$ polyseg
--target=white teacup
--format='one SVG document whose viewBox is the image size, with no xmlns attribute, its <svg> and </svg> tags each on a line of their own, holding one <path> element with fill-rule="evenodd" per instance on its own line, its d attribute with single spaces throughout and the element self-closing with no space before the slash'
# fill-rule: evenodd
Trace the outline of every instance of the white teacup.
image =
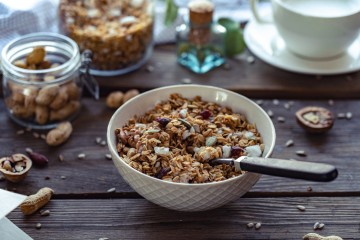
<svg viewBox="0 0 360 240">
<path fill-rule="evenodd" d="M 358 37 L 360 28 L 360 0 L 271 0 L 272 4 L 272 13 L 275 25 L 278 32 L 285 42 L 287 49 L 294 53 L 303 57 L 319 59 L 330 58 L 335 57 L 345 52 L 347 49 Z M 257 7 L 258 0 L 251 0 L 251 8 L 254 16 L 257 21 L 262 24 L 267 24 L 270 22 L 262 18 L 258 12 Z"/>
</svg>

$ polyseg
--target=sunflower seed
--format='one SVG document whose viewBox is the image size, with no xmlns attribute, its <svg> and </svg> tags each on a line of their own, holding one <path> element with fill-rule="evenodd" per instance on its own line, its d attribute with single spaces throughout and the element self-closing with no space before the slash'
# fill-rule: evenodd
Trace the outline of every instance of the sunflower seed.
<svg viewBox="0 0 360 240">
<path fill-rule="evenodd" d="M 64 161 L 64 157 L 61 153 L 58 157 L 59 161 L 62 162 Z"/>
<path fill-rule="evenodd" d="M 149 65 L 146 67 L 146 71 L 150 73 L 154 71 L 155 68 L 153 67 L 155 66 Z"/>
<path fill-rule="evenodd" d="M 37 228 L 35 229 L 41 229 L 42 225 L 41 223 L 37 223 L 35 227 Z"/>
<path fill-rule="evenodd" d="M 314 230 L 318 229 L 318 228 L 320 224 L 319 222 L 316 222 L 313 227 Z"/>
<path fill-rule="evenodd" d="M 290 109 L 290 104 L 288 103 L 284 103 L 284 108 L 286 109 Z"/>
<path fill-rule="evenodd" d="M 188 78 L 184 78 L 181 80 L 183 84 L 191 84 L 192 82 L 192 80 Z"/>
<path fill-rule="evenodd" d="M 303 211 L 307 210 L 306 209 L 305 206 L 299 205 L 296 206 L 298 210 Z"/>
<path fill-rule="evenodd" d="M 252 56 L 248 56 L 246 59 L 247 62 L 251 64 L 253 64 L 255 62 L 255 58 Z"/>
<path fill-rule="evenodd" d="M 270 118 L 272 118 L 274 115 L 272 111 L 273 110 L 268 110 L 267 113 Z"/>
<path fill-rule="evenodd" d="M 344 119 L 346 117 L 345 113 L 338 113 L 337 116 L 337 118 L 342 119 Z"/>
<path fill-rule="evenodd" d="M 95 141 L 97 144 L 101 144 L 99 143 L 103 140 L 102 139 L 101 137 L 96 137 Z"/>
<path fill-rule="evenodd" d="M 100 143 L 101 146 L 106 146 L 107 144 L 108 143 L 104 140 L 103 139 Z"/>
<path fill-rule="evenodd" d="M 273 102 L 274 105 L 279 105 L 279 100 L 278 99 L 274 99 Z"/>
<path fill-rule="evenodd" d="M 259 105 L 262 105 L 263 104 L 263 100 L 258 100 L 255 102 Z"/>
<path fill-rule="evenodd" d="M 289 147 L 294 145 L 294 143 L 292 139 L 290 139 L 286 142 L 285 146 L 286 144 L 286 147 Z"/>
<path fill-rule="evenodd" d="M 285 118 L 280 116 L 277 118 L 277 121 L 282 123 L 285 122 Z"/>
<path fill-rule="evenodd" d="M 352 113 L 351 112 L 347 112 L 346 114 L 346 118 L 349 119 L 353 118 L 352 117 Z"/>
<path fill-rule="evenodd" d="M 260 229 L 261 227 L 261 223 L 259 222 L 255 224 L 255 229 Z"/>
<path fill-rule="evenodd" d="M 105 158 L 108 160 L 112 160 L 112 158 L 111 154 L 105 154 Z"/>
<path fill-rule="evenodd" d="M 331 99 L 329 99 L 328 102 L 329 105 L 332 106 L 334 105 L 334 101 Z"/>
<path fill-rule="evenodd" d="M 25 150 L 28 154 L 33 152 L 34 151 L 30 148 L 26 148 Z"/>
<path fill-rule="evenodd" d="M 86 157 L 85 153 L 81 153 L 80 154 L 79 153 L 77 157 L 79 158 L 77 159 L 84 159 Z"/>
<path fill-rule="evenodd" d="M 307 192 L 312 192 L 312 187 L 310 185 L 307 189 Z"/>
<path fill-rule="evenodd" d="M 66 176 L 61 176 L 60 178 L 64 180 L 66 179 Z"/>
<path fill-rule="evenodd" d="M 251 222 L 247 224 L 247 228 L 252 228 L 254 225 L 255 224 Z"/>
<path fill-rule="evenodd" d="M 46 140 L 46 135 L 45 134 L 41 134 L 40 137 L 41 139 Z"/>
<path fill-rule="evenodd" d="M 44 210 L 40 212 L 40 215 L 43 216 L 49 216 L 50 214 L 50 210 Z"/>
<path fill-rule="evenodd" d="M 307 156 L 306 152 L 303 150 L 299 150 L 295 152 L 297 153 L 296 154 L 299 156 Z"/>
<path fill-rule="evenodd" d="M 109 193 L 111 193 L 116 191 L 116 188 L 111 188 L 106 191 Z"/>
<path fill-rule="evenodd" d="M 19 130 L 15 133 L 18 135 L 21 135 L 25 133 L 25 130 Z"/>
<path fill-rule="evenodd" d="M 35 138 L 39 138 L 40 136 L 40 134 L 36 132 L 33 132 L 33 137 Z"/>
<path fill-rule="evenodd" d="M 109 238 L 103 237 L 101 238 L 97 239 L 99 240 L 109 240 Z"/>
<path fill-rule="evenodd" d="M 324 223 L 320 223 L 318 226 L 318 229 L 323 229 L 325 225 Z"/>
</svg>

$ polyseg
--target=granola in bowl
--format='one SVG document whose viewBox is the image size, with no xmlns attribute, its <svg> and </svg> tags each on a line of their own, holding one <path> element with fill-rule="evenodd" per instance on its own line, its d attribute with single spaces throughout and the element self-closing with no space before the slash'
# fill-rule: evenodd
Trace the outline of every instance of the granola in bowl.
<svg viewBox="0 0 360 240">
<path fill-rule="evenodd" d="M 221 157 L 228 158 L 237 158 L 244 155 L 255 155 L 260 156 L 264 150 L 264 144 L 255 124 L 249 123 L 244 115 L 234 112 L 229 108 L 210 101 L 203 101 L 201 97 L 186 98 L 176 92 L 169 96 L 168 100 L 157 103 L 154 108 L 139 116 L 135 116 L 123 126 L 115 130 L 117 151 L 121 158 L 131 167 L 145 174 L 165 181 L 181 183 L 201 183 L 216 182 L 231 178 L 242 174 L 242 172 L 235 171 L 234 167 L 225 164 L 213 166 L 208 162 L 212 159 Z"/>
</svg>

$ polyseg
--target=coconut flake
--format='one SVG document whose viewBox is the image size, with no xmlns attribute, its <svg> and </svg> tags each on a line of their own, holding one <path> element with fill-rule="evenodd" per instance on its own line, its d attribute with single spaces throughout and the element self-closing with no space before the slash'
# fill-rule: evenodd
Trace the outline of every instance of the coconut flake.
<svg viewBox="0 0 360 240">
<path fill-rule="evenodd" d="M 206 146 L 212 146 L 216 143 L 217 139 L 215 136 L 210 136 L 212 137 L 207 137 L 206 140 Z"/>
<path fill-rule="evenodd" d="M 169 155 L 170 153 L 169 148 L 165 147 L 154 147 L 154 150 L 156 154 L 163 155 Z"/>
<path fill-rule="evenodd" d="M 120 20 L 120 24 L 126 25 L 128 24 L 132 24 L 137 22 L 137 18 L 133 16 L 127 16 L 121 19 Z"/>
<path fill-rule="evenodd" d="M 223 156 L 221 157 L 228 158 L 230 157 L 231 150 L 231 146 L 224 145 L 223 147 L 222 145 L 222 148 Z"/>
<path fill-rule="evenodd" d="M 184 140 L 188 138 L 191 134 L 189 130 L 185 130 L 182 135 L 182 140 Z"/>
<path fill-rule="evenodd" d="M 119 17 L 121 14 L 121 10 L 118 8 L 113 9 L 109 10 L 109 14 L 114 17 Z"/>
<path fill-rule="evenodd" d="M 252 140 L 256 139 L 256 138 L 253 132 L 247 131 L 246 131 L 243 133 L 245 138 Z"/>
<path fill-rule="evenodd" d="M 247 156 L 252 157 L 257 157 L 261 156 L 262 152 L 260 146 L 258 145 L 251 145 L 253 146 L 249 146 L 245 148 L 246 153 L 247 151 Z"/>
<path fill-rule="evenodd" d="M 187 109 L 181 109 L 179 113 L 179 115 L 181 118 L 185 118 L 186 117 L 188 112 Z"/>
</svg>

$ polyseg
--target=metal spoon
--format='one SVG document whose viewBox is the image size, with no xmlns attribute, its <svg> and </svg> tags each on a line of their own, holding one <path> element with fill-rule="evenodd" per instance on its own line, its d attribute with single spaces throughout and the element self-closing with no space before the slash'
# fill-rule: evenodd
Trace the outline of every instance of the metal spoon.
<svg viewBox="0 0 360 240">
<path fill-rule="evenodd" d="M 225 164 L 236 166 L 235 167 L 236 170 L 240 170 L 257 173 L 275 176 L 299 179 L 321 182 L 327 182 L 336 179 L 338 172 L 336 168 L 332 165 L 319 163 L 309 162 L 296 161 L 281 159 L 256 157 L 242 156 L 236 159 L 226 158 L 218 158 L 210 161 L 210 165 Z"/>
</svg>

